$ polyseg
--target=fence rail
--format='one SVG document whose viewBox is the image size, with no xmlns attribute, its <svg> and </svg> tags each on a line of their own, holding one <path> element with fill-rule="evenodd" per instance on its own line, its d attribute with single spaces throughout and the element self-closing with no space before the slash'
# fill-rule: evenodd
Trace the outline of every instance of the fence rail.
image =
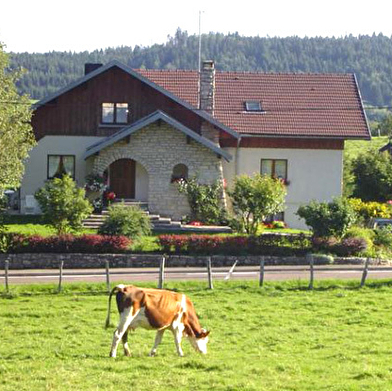
<svg viewBox="0 0 392 391">
<path fill-rule="evenodd" d="M 64 269 L 64 261 L 60 261 L 58 269 L 45 269 L 50 271 L 41 272 L 37 271 L 28 273 L 29 278 L 58 278 L 58 292 L 61 292 L 64 280 L 73 278 L 76 274 L 80 278 L 94 276 L 100 278 L 105 277 L 107 290 L 110 291 L 111 280 L 116 276 L 137 274 L 142 275 L 149 276 L 149 280 L 158 279 L 158 288 L 163 289 L 165 284 L 165 277 L 169 277 L 182 272 L 188 275 L 182 279 L 189 279 L 189 275 L 193 275 L 194 277 L 206 279 L 206 284 L 209 289 L 214 289 L 213 283 L 214 279 L 219 277 L 225 281 L 229 281 L 233 277 L 244 276 L 246 273 L 247 279 L 255 277 L 259 279 L 259 285 L 261 288 L 270 275 L 275 275 L 281 273 L 286 273 L 288 279 L 290 279 L 290 272 L 293 277 L 299 273 L 308 274 L 309 281 L 308 290 L 314 289 L 314 280 L 324 272 L 330 272 L 334 271 L 343 272 L 355 272 L 361 275 L 359 286 L 361 287 L 365 286 L 369 273 L 376 272 L 380 272 L 391 273 L 392 279 L 392 267 L 370 267 L 370 261 L 368 258 L 362 267 L 357 266 L 351 267 L 341 265 L 334 268 L 332 265 L 315 265 L 313 256 L 309 253 L 306 258 L 308 264 L 295 266 L 279 266 L 275 265 L 267 266 L 264 257 L 261 258 L 259 267 L 244 267 L 238 272 L 234 270 L 241 267 L 240 263 L 237 259 L 230 269 L 219 267 L 213 268 L 211 257 L 206 257 L 205 267 L 185 268 L 175 268 L 167 269 L 166 256 L 162 256 L 159 268 L 132 268 L 110 269 L 109 261 L 106 261 L 104 267 L 100 269 L 95 269 L 91 272 L 85 270 L 81 271 L 74 271 L 70 272 Z M 3 277 L 6 292 L 10 291 L 10 278 L 21 278 L 27 274 L 24 270 L 10 271 L 8 259 L 4 264 L 4 274 L 0 274 L 0 281 Z"/>
</svg>

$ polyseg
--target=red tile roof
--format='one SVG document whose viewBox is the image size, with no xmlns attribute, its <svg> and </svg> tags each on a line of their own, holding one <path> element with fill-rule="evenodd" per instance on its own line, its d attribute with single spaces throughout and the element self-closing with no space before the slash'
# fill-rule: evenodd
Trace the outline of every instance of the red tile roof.
<svg viewBox="0 0 392 391">
<path fill-rule="evenodd" d="M 239 133 L 276 136 L 295 137 L 364 138 L 369 138 L 369 132 L 356 81 L 353 74 L 276 74 L 253 72 L 224 72 L 216 71 L 216 87 L 214 116 L 218 121 Z M 197 108 L 198 104 L 198 71 L 168 70 L 136 70 L 140 74 Z M 260 101 L 263 112 L 245 112 L 245 101 Z"/>
</svg>

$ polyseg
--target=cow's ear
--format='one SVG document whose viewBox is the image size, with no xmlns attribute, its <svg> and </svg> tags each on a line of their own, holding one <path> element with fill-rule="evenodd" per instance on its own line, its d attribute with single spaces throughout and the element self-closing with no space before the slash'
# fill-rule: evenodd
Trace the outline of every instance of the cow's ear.
<svg viewBox="0 0 392 391">
<path fill-rule="evenodd" d="M 203 338 L 207 337 L 210 333 L 210 331 L 205 331 L 203 330 L 202 334 L 202 338 Z"/>
</svg>

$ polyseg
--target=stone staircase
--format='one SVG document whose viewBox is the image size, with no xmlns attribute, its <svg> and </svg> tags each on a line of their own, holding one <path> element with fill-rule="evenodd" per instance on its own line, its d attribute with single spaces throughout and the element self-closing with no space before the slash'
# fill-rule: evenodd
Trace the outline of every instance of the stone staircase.
<svg viewBox="0 0 392 391">
<path fill-rule="evenodd" d="M 119 201 L 114 201 L 120 203 L 120 202 L 126 206 L 139 206 L 149 217 L 154 231 L 160 231 L 181 230 L 181 222 L 177 221 L 172 221 L 171 218 L 163 217 L 158 214 L 151 214 L 148 209 L 148 204 L 145 202 L 141 202 L 130 200 L 123 200 Z M 88 218 L 83 221 L 83 227 L 85 228 L 98 229 L 102 224 L 108 214 L 108 210 L 106 208 L 100 213 L 95 213 L 91 214 Z"/>
</svg>

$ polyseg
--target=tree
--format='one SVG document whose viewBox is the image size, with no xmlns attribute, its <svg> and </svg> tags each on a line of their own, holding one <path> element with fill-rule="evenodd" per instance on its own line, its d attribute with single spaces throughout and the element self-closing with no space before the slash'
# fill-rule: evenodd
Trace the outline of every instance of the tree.
<svg viewBox="0 0 392 391">
<path fill-rule="evenodd" d="M 392 137 L 392 114 L 390 113 L 388 113 L 382 120 L 379 124 L 379 132 L 381 134 L 379 135 Z"/>
<path fill-rule="evenodd" d="M 360 154 L 352 163 L 352 171 L 354 179 L 354 187 L 353 196 L 361 199 L 364 201 L 373 201 L 384 202 L 392 199 L 392 159 L 388 152 L 379 153 L 378 151 L 370 151 Z"/>
<path fill-rule="evenodd" d="M 252 177 L 245 175 L 239 176 L 235 178 L 233 190 L 229 192 L 233 202 L 234 211 L 241 224 L 247 233 L 251 235 L 255 235 L 259 224 L 269 216 L 275 214 L 284 210 L 284 202 L 287 191 L 284 183 L 280 180 L 272 178 L 266 175 L 257 174 Z"/>
<path fill-rule="evenodd" d="M 35 140 L 30 122 L 32 113 L 30 100 L 27 96 L 18 94 L 15 84 L 21 72 L 10 72 L 8 69 L 8 56 L 4 51 L 4 46 L 0 43 L 0 195 L 7 188 L 19 186 L 24 170 L 24 162 L 28 155 L 29 150 L 35 145 Z"/>
<path fill-rule="evenodd" d="M 83 219 L 89 216 L 93 209 L 90 203 L 85 197 L 85 190 L 77 187 L 73 179 L 69 175 L 65 175 L 61 178 L 55 178 L 46 182 L 45 186 L 36 192 L 35 196 L 45 217 L 50 225 L 54 227 L 59 235 L 64 234 L 70 231 L 77 231 L 81 229 Z"/>
</svg>

